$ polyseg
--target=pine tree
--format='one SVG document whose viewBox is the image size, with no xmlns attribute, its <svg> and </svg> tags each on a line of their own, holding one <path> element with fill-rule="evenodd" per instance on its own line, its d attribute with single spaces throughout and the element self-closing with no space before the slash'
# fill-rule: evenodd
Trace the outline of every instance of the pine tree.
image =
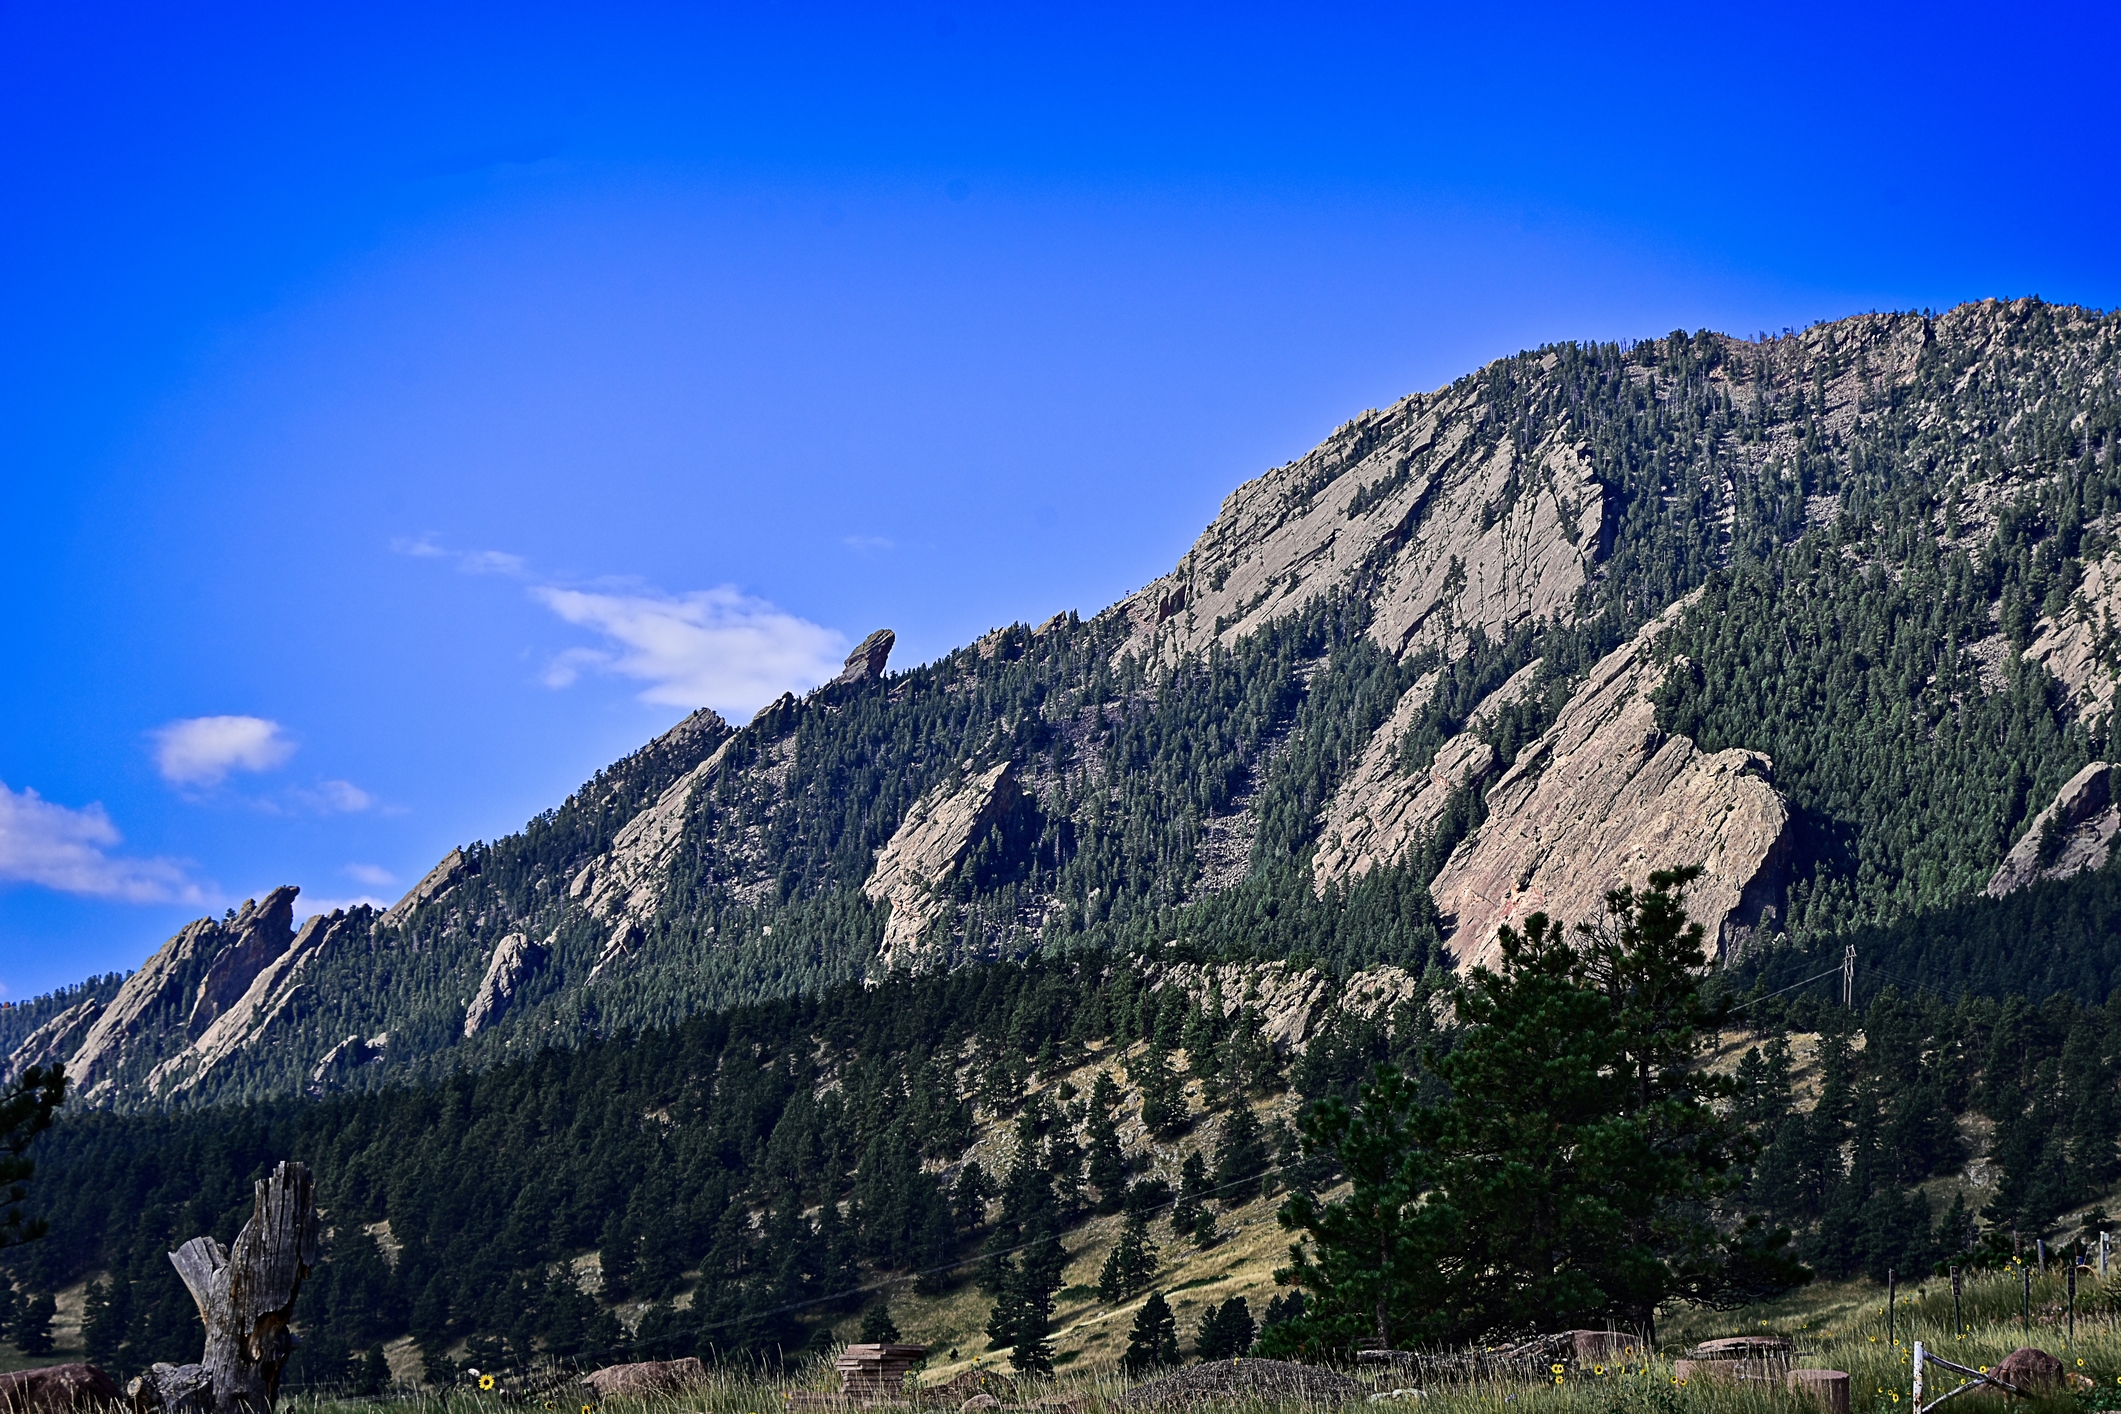
<svg viewBox="0 0 2121 1414">
<path fill-rule="evenodd" d="M 1212 1210 L 1202 1205 L 1196 1212 L 1190 1236 L 1197 1249 L 1206 1250 L 1214 1246 L 1220 1236 L 1216 1216 Z"/>
<path fill-rule="evenodd" d="M 1257 1196 L 1261 1180 L 1272 1164 L 1264 1129 L 1255 1113 L 1247 1106 L 1241 1104 L 1235 1108 L 1223 1124 L 1213 1175 L 1214 1192 L 1226 1208 L 1236 1207 Z"/>
<path fill-rule="evenodd" d="M 1183 1089 L 1183 1081 L 1172 1067 L 1169 1052 L 1159 1040 L 1152 1035 L 1141 1060 L 1129 1064 L 1130 1076 L 1142 1091 L 1142 1122 L 1149 1132 L 1159 1138 L 1171 1138 L 1183 1132 L 1190 1119 Z"/>
<path fill-rule="evenodd" d="M 1098 1192 L 1097 1210 L 1102 1213 L 1117 1213 L 1124 1204 L 1128 1170 L 1117 1127 L 1117 1112 L 1122 1094 L 1109 1073 L 1101 1070 L 1088 1098 L 1085 1132 L 1088 1156 L 1087 1179 Z"/>
<path fill-rule="evenodd" d="M 18 1350 L 32 1358 L 50 1354 L 56 1346 L 51 1326 L 56 1313 L 56 1299 L 49 1293 L 32 1295 L 18 1307 L 12 1338 Z"/>
<path fill-rule="evenodd" d="M 1172 1210 L 1171 1225 L 1174 1236 L 1185 1237 L 1193 1233 L 1201 1213 L 1201 1208 L 1211 1186 L 1206 1160 L 1201 1151 L 1195 1150 L 1187 1155 L 1181 1166 L 1181 1186 Z"/>
<path fill-rule="evenodd" d="M 1121 1362 L 1127 1373 L 1138 1376 L 1163 1368 L 1177 1365 L 1181 1359 L 1175 1318 L 1160 1292 L 1151 1292 L 1141 1308 L 1129 1332 L 1129 1340 Z"/>
<path fill-rule="evenodd" d="M 1125 1218 L 1120 1235 L 1100 1272 L 1099 1297 L 1108 1304 L 1114 1304 L 1145 1289 L 1154 1276 L 1157 1264 L 1157 1250 L 1149 1235 L 1146 1214 L 1134 1213 Z"/>
<path fill-rule="evenodd" d="M 899 1342 L 901 1338 L 900 1332 L 891 1315 L 888 1301 L 879 1301 L 864 1312 L 859 1331 L 859 1340 L 864 1343 L 890 1344 Z"/>
<path fill-rule="evenodd" d="M 82 1334 L 85 1348 L 90 1362 L 109 1368 L 119 1368 L 122 1362 L 122 1351 L 129 1314 L 129 1285 L 115 1272 L 111 1278 L 90 1283 L 84 1297 Z"/>
<path fill-rule="evenodd" d="M 1241 1357 L 1250 1351 L 1256 1330 L 1247 1302 L 1242 1296 L 1233 1296 L 1219 1307 L 1211 1305 L 1204 1311 L 1196 1333 L 1195 1356 L 1204 1362 Z"/>
</svg>

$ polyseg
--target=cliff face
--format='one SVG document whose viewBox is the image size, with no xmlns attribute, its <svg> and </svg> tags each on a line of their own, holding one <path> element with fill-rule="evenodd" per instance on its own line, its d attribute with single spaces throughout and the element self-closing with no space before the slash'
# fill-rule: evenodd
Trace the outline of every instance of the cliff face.
<svg viewBox="0 0 2121 1414">
<path fill-rule="evenodd" d="M 1773 763 L 1762 754 L 1737 749 L 1705 754 L 1686 736 L 1668 736 L 1658 728 L 1653 696 L 1667 669 L 1655 659 L 1657 633 L 1677 619 L 1677 606 L 1627 645 L 1601 660 L 1549 729 L 1529 745 L 1487 793 L 1488 817 L 1451 855 L 1430 890 L 1450 930 L 1450 950 L 1463 963 L 1491 962 L 1499 930 L 1537 911 L 1564 922 L 1598 919 L 1608 890 L 1642 886 L 1651 872 L 1698 865 L 1705 871 L 1687 895 L 1688 908 L 1723 955 L 1744 947 L 1760 930 L 1772 930 L 1783 901 L 1791 813 L 1772 785 Z"/>
<path fill-rule="evenodd" d="M 933 662 L 888 672 L 893 633 L 869 634 L 830 684 L 776 701 L 740 728 L 698 711 L 511 836 L 454 849 L 394 906 L 293 925 L 293 889 L 178 933 L 125 984 L 0 1015 L 8 1068 L 66 1058 L 92 1105 L 195 1104 L 384 1084 L 758 998 L 1044 948 L 1197 949 L 1199 956 L 1338 948 L 1335 967 L 1170 975 L 1258 1009 L 1278 1044 L 1300 1044 L 1327 1006 L 1388 1005 L 1406 971 L 1489 958 L 1498 929 L 1540 909 L 1569 923 L 1598 917 L 1606 891 L 1666 867 L 1703 866 L 1689 903 L 1726 958 L 1797 925 L 1831 930 L 1943 903 L 1928 865 L 1847 866 L 1844 843 L 1907 778 L 1813 742 L 1785 720 L 1710 712 L 1764 681 L 1791 689 L 1802 720 L 1864 688 L 1896 742 L 1964 755 L 2015 742 L 2016 794 L 1896 820 L 1904 839 L 1948 837 L 1953 897 L 2097 866 L 2121 820 L 2084 745 L 2113 708 L 2121 584 L 2121 318 L 2025 302 L 1845 320 L 1762 343 L 1683 333 L 1633 346 L 1559 345 L 1507 359 L 1344 424 L 1309 454 L 1240 486 L 1173 570 L 1100 614 L 1005 626 Z M 1862 578 L 1813 629 L 1763 617 L 1725 647 L 1696 650 L 1710 602 L 1739 578 L 1811 565 L 1804 594 L 1832 590 L 1821 564 Z M 1862 625 L 1865 607 L 1917 582 L 1948 615 Z"/>
</svg>

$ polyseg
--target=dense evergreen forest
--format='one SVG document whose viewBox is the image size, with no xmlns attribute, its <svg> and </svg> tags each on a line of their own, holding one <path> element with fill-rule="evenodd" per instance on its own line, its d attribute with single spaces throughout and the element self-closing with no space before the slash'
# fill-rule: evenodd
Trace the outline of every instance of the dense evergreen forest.
<svg viewBox="0 0 2121 1414">
<path fill-rule="evenodd" d="M 1387 1016 L 1338 1015 L 1299 1057 L 1277 1056 L 1254 1010 L 1203 1008 L 1131 960 L 1087 954 L 833 988 L 690 1019 L 404 1089 L 162 1116 L 77 1115 L 39 1140 L 32 1207 L 53 1224 L 50 1237 L 7 1254 L 20 1306 L 90 1273 L 89 1354 L 116 1369 L 195 1356 L 196 1316 L 164 1253 L 201 1231 L 229 1239 L 249 1211 L 251 1180 L 288 1156 L 317 1169 L 331 1232 L 328 1258 L 301 1299 L 311 1339 L 290 1378 L 336 1381 L 375 1379 L 380 1342 L 413 1333 L 440 1378 L 458 1342 L 486 1369 L 539 1354 L 586 1362 L 632 1355 L 780 1359 L 866 1304 L 891 1276 L 933 1292 L 976 1281 L 1001 1296 L 1025 1263 L 1010 1256 L 1043 1233 L 1061 1250 L 1082 1215 L 1131 1206 L 1161 1224 L 1172 1206 L 1212 1209 L 1218 1189 L 1324 1192 L 1338 1177 L 1285 1131 L 1260 1133 L 1173 1193 L 1116 1136 L 1127 1106 L 1162 1135 L 1236 1114 L 1282 1090 L 1306 1102 L 1350 1094 L 1378 1062 L 1396 1064 L 1429 1096 L 1443 1095 L 1455 1038 L 1419 992 Z M 2121 1004 L 1919 987 L 1869 979 L 1866 1005 L 1847 1013 L 1829 982 L 1770 996 L 1769 971 L 1754 982 L 1736 1103 L 1758 1150 L 1740 1175 L 1743 1209 L 1799 1233 L 1798 1254 L 1828 1275 L 2008 1258 L 2013 1237 L 2056 1236 L 2058 1219 L 2121 1179 Z M 1966 1164 L 1968 1123 L 1992 1125 L 1995 1181 L 1978 1205 L 1932 1202 L 1921 1186 Z M 2037 891 L 2052 918 L 2101 918 L 2113 883 L 2104 872 Z M 1011 1127 L 1010 1166 L 993 1174 L 959 1161 L 979 1124 Z M 1124 1084 L 1082 1092 L 1026 1089 L 1090 1063 Z M 601 1253 L 601 1302 L 577 1280 L 573 1259 Z M 2081 977 L 2093 995 L 2121 979 L 2114 962 L 2085 963 Z M 618 1300 L 648 1303 L 631 1333 L 610 1311 Z M 1190 1111 L 1177 1086 L 1197 1077 L 1206 1108 Z M 1967 937 L 1988 922 L 1966 910 Z"/>
</svg>

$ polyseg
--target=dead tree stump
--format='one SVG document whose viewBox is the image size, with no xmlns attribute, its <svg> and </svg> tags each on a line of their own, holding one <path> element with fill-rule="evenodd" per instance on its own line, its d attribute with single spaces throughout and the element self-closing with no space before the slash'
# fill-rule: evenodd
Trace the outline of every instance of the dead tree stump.
<svg viewBox="0 0 2121 1414">
<path fill-rule="evenodd" d="M 256 1183 L 253 1215 L 238 1235 L 232 1253 L 206 1235 L 189 1240 L 169 1256 L 197 1305 L 207 1333 L 201 1363 L 181 1366 L 158 1363 L 131 1387 L 135 1414 L 271 1414 L 282 1368 L 298 1342 L 287 1326 L 299 1287 L 319 1256 L 320 1230 L 312 1176 L 304 1164 L 282 1161 L 269 1179 Z"/>
</svg>

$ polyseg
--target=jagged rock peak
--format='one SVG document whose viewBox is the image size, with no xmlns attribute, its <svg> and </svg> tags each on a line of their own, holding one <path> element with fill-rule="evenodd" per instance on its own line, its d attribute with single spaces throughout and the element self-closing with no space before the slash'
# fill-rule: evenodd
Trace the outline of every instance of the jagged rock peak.
<svg viewBox="0 0 2121 1414">
<path fill-rule="evenodd" d="M 2112 798 L 2110 763 L 2096 761 L 2085 766 L 2061 787 L 2054 801 L 2036 816 L 1985 887 L 1986 895 L 1997 899 L 2038 881 L 2063 879 L 2103 866 L 2108 860 L 2116 834 L 2121 831 L 2121 811 Z"/>
<path fill-rule="evenodd" d="M 853 684 L 880 678 L 883 674 L 895 641 L 895 631 L 885 628 L 875 631 L 862 640 L 847 657 L 843 669 L 830 685 Z"/>
</svg>

